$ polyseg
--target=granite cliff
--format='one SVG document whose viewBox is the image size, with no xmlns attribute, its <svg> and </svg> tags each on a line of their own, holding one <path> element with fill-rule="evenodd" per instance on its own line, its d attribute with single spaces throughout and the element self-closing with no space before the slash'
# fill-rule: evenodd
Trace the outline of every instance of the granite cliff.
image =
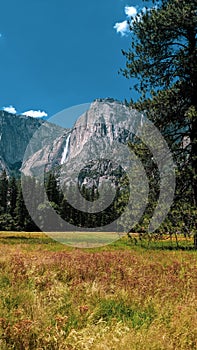
<svg viewBox="0 0 197 350">
<path fill-rule="evenodd" d="M 135 110 L 131 110 L 124 104 L 112 99 L 97 99 L 91 105 L 88 111 L 78 118 L 72 129 L 64 129 L 57 126 L 53 125 L 47 130 L 48 136 L 46 138 L 46 129 L 43 133 L 42 128 L 47 129 L 44 124 L 33 137 L 30 143 L 23 162 L 22 171 L 28 175 L 36 175 L 55 168 L 60 178 L 61 182 L 73 183 L 77 180 L 81 187 L 85 182 L 86 186 L 92 186 L 93 182 L 97 187 L 108 175 L 114 182 L 118 173 L 122 174 L 123 170 L 120 166 L 120 163 L 125 168 L 129 167 L 130 161 L 126 155 L 127 151 L 123 146 L 133 139 L 133 135 L 137 134 L 137 130 L 143 121 L 143 115 Z M 46 142 L 41 149 L 39 144 L 44 132 Z"/>
</svg>

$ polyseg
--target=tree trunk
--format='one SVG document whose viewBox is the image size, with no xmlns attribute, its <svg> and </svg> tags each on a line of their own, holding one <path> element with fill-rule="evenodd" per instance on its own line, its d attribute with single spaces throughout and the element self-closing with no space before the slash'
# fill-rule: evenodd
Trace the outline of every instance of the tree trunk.
<svg viewBox="0 0 197 350">
<path fill-rule="evenodd" d="M 196 207 L 197 203 L 197 73 L 195 68 L 191 69 L 192 66 L 193 68 L 193 63 L 195 63 L 197 59 L 196 54 L 196 26 L 194 25 L 188 30 L 187 35 L 188 33 L 189 51 L 189 66 L 191 70 L 190 73 L 190 83 L 189 90 L 191 93 L 191 105 L 194 109 L 194 111 L 191 111 L 192 115 L 191 116 L 191 133 L 190 137 L 191 141 L 191 156 L 192 178 L 192 186 L 194 198 L 194 204 Z M 191 61 L 190 63 L 190 59 L 191 57 Z"/>
<path fill-rule="evenodd" d="M 197 249 L 197 231 L 194 235 L 194 249 Z"/>
<path fill-rule="evenodd" d="M 194 199 L 194 206 L 197 206 L 197 118 L 195 117 L 193 118 L 195 118 L 192 123 L 191 140 L 191 159 L 192 165 L 191 163 L 192 169 L 192 184 Z"/>
</svg>

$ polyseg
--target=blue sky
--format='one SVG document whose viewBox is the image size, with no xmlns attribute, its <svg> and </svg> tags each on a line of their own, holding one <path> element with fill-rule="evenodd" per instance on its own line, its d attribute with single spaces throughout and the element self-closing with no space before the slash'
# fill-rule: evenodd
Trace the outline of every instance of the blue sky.
<svg viewBox="0 0 197 350">
<path fill-rule="evenodd" d="M 140 1 L 130 0 L 83 0 L 7 0 L 0 3 L 1 18 L 0 29 L 0 109 L 13 105 L 19 114 L 31 110 L 36 111 L 40 110 L 51 116 L 68 107 L 93 101 L 96 98 L 112 97 L 120 100 L 133 98 L 137 97 L 134 90 L 130 91 L 129 88 L 133 83 L 118 74 L 118 69 L 125 66 L 125 60 L 121 53 L 121 49 L 128 49 L 130 40 L 127 34 L 125 9 L 127 5 L 127 14 L 132 13 L 133 7 L 138 8 L 145 5 Z"/>
</svg>

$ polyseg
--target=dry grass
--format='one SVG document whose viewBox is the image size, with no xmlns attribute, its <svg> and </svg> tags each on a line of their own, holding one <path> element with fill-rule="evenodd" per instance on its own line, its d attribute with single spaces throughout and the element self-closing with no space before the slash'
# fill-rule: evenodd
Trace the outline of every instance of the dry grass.
<svg viewBox="0 0 197 350">
<path fill-rule="evenodd" d="M 196 252 L 148 250 L 140 249 L 112 249 L 88 251 L 68 248 L 57 243 L 48 242 L 29 244 L 20 241 L 8 245 L 3 240 L 0 246 L 0 350 L 7 350 L 47 349 L 54 350 L 64 349 L 73 350 L 121 350 L 192 350 L 197 349 L 197 308 L 196 304 L 197 290 L 197 273 Z"/>
</svg>

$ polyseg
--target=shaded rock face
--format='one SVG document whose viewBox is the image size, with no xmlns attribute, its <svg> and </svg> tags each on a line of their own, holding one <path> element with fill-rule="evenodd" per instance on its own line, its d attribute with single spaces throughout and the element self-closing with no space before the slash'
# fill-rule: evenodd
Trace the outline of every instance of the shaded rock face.
<svg viewBox="0 0 197 350">
<path fill-rule="evenodd" d="M 52 169 L 56 170 L 62 183 L 74 183 L 78 182 L 79 186 L 95 184 L 96 188 L 108 175 L 114 182 L 118 174 L 122 174 L 122 168 L 126 168 L 130 165 L 127 162 L 126 157 L 120 146 L 125 145 L 132 139 L 138 128 L 143 122 L 143 115 L 135 110 L 131 110 L 124 104 L 112 99 L 97 99 L 91 105 L 88 111 L 78 118 L 72 129 L 64 129 L 56 125 L 30 117 L 13 115 L 6 112 L 0 112 L 0 133 L 1 137 L 0 150 L 0 169 L 5 168 L 10 174 L 12 169 L 21 170 L 26 175 L 37 176 Z"/>
<path fill-rule="evenodd" d="M 0 170 L 6 169 L 7 173 L 17 173 L 20 169 L 25 151 L 28 144 L 32 136 L 41 124 L 41 121 L 37 120 L 37 119 L 24 116 L 15 115 L 4 111 L 0 111 Z"/>
<path fill-rule="evenodd" d="M 58 166 L 65 140 L 64 134 L 68 132 L 65 128 L 62 135 L 62 128 L 54 125 L 43 120 L 26 116 L 11 114 L 5 111 L 0 111 L 0 170 L 1 172 L 4 168 L 8 174 L 13 174 L 15 175 L 20 174 L 21 168 L 23 166 L 24 158 L 28 147 L 28 154 L 32 156 L 26 161 L 26 174 L 31 175 L 35 174 L 42 168 L 43 164 L 48 163 L 53 167 Z M 36 136 L 38 133 L 39 137 Z"/>
<path fill-rule="evenodd" d="M 78 175 L 78 179 L 77 182 L 80 189 L 84 186 L 88 189 L 98 189 L 100 184 L 105 180 L 110 180 L 111 184 L 113 184 L 115 188 L 118 184 L 118 180 L 119 180 L 125 176 L 125 174 L 124 169 L 120 166 L 122 165 L 117 164 L 111 160 L 107 159 L 102 159 L 104 160 L 98 160 L 89 162 L 85 167 L 81 169 Z"/>
</svg>

